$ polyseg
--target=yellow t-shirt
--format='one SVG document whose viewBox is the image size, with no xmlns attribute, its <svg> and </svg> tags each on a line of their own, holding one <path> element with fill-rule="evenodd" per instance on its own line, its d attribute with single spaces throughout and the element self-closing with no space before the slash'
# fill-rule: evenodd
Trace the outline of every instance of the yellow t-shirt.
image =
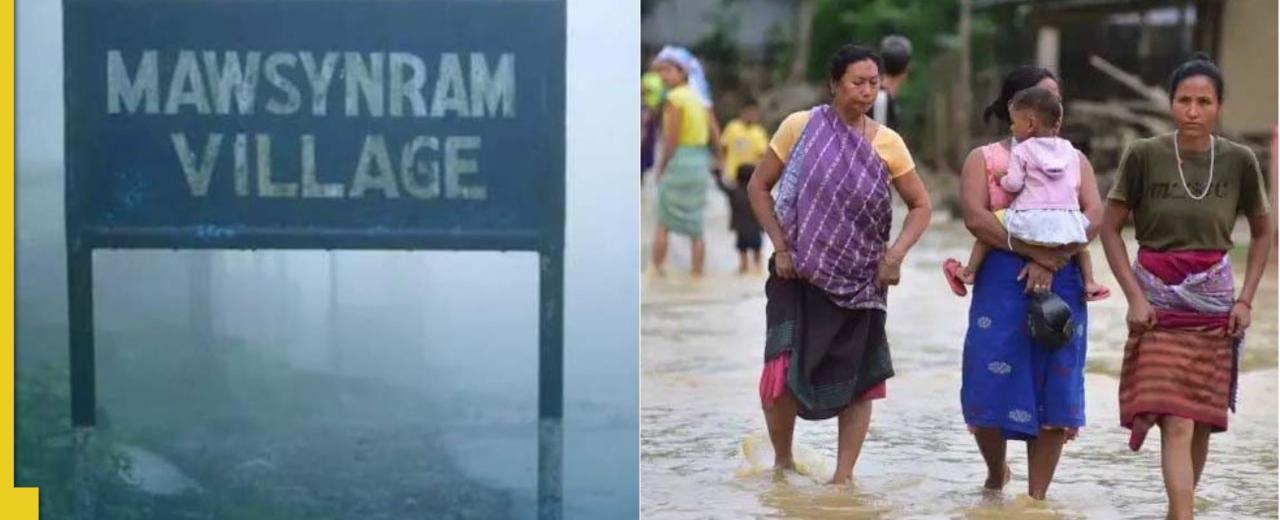
<svg viewBox="0 0 1280 520">
<path fill-rule="evenodd" d="M 895 179 L 914 170 L 915 164 L 901 136 L 888 127 L 883 125 L 878 128 L 872 141 L 873 148 L 885 163 L 891 179 Z M 771 141 L 769 146 L 784 164 L 802 133 L 810 118 L 810 110 L 791 113 L 779 126 Z"/>
<path fill-rule="evenodd" d="M 688 85 L 682 85 L 667 92 L 667 102 L 680 109 L 681 115 L 678 144 L 682 146 L 705 146 L 709 139 L 708 110 L 701 102 L 699 98 Z"/>
<path fill-rule="evenodd" d="M 721 137 L 721 141 L 725 149 L 724 158 L 724 176 L 733 181 L 737 180 L 738 166 L 746 164 L 758 164 L 760 159 L 768 148 L 769 138 L 764 128 L 758 124 L 750 124 L 735 119 L 726 126 Z"/>
</svg>

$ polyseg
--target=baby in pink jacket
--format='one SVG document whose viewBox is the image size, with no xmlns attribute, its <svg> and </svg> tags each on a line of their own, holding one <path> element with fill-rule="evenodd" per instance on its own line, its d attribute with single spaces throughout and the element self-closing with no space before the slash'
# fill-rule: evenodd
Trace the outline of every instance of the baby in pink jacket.
<svg viewBox="0 0 1280 520">
<path fill-rule="evenodd" d="M 1013 135 L 1017 143 L 1012 149 L 1007 171 L 999 180 L 1001 187 L 1015 196 L 1008 208 L 994 211 L 1011 237 L 1033 245 L 1052 247 L 1088 243 L 1086 232 L 1088 220 L 1079 208 L 1080 173 L 1079 154 L 1070 142 L 1057 136 L 1062 112 L 1060 101 L 1051 91 L 1036 87 L 1019 92 L 1009 101 Z M 1110 291 L 1096 283 L 1087 249 L 1083 249 L 1076 257 L 1085 285 L 1086 295 L 1090 301 L 1105 298 Z M 991 248 L 979 241 L 974 245 L 969 262 L 957 276 L 966 284 L 973 284 L 975 274 Z"/>
</svg>

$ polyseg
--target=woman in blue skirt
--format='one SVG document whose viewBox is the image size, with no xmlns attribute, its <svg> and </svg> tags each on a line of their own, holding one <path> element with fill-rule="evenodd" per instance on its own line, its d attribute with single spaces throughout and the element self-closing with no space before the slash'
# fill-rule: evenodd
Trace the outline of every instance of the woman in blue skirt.
<svg viewBox="0 0 1280 520">
<path fill-rule="evenodd" d="M 988 470 L 985 488 L 1000 491 L 1010 478 L 1006 455 L 1007 439 L 1028 442 L 1028 494 L 1035 499 L 1044 500 L 1063 446 L 1085 424 L 1083 374 L 1085 363 L 1087 320 L 1083 280 L 1075 263 L 1069 259 L 1080 247 L 1050 249 L 1028 245 L 1010 238 L 991 210 L 992 190 L 990 179 L 1004 173 L 1014 143 L 1007 139 L 972 150 L 963 167 L 961 192 L 966 225 L 976 237 L 994 248 L 976 275 L 964 348 L 961 399 L 965 421 L 974 435 Z M 1070 339 L 1058 346 L 1033 338 L 1027 322 L 1033 294 L 1049 292 L 1063 299 L 1072 316 Z M 1009 126 L 1008 102 L 1018 91 L 1037 86 L 1058 93 L 1058 83 L 1052 73 L 1042 68 L 1023 66 L 1006 76 L 999 98 L 988 107 L 985 118 L 994 117 Z M 1091 241 L 1097 236 L 1102 210 L 1094 172 L 1086 157 L 1080 156 L 1080 207 L 1089 220 L 1087 236 Z"/>
</svg>

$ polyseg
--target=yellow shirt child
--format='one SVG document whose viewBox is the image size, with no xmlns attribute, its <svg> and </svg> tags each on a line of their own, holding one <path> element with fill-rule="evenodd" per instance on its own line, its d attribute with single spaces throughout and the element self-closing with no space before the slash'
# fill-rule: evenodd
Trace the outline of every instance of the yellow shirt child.
<svg viewBox="0 0 1280 520">
<path fill-rule="evenodd" d="M 757 164 L 767 149 L 769 140 L 767 132 L 759 123 L 741 119 L 733 119 L 725 128 L 721 140 L 724 150 L 724 174 L 727 179 L 736 182 L 739 165 Z"/>
</svg>

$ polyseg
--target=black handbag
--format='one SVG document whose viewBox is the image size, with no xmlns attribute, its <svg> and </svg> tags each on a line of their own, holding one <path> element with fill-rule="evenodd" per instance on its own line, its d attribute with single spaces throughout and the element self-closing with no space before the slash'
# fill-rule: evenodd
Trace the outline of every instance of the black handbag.
<svg viewBox="0 0 1280 520">
<path fill-rule="evenodd" d="M 1028 329 L 1035 342 L 1048 349 L 1056 349 L 1062 347 L 1072 340 L 1075 334 L 1075 326 L 1072 310 L 1064 300 L 1051 292 L 1031 294 L 1028 311 Z"/>
</svg>

